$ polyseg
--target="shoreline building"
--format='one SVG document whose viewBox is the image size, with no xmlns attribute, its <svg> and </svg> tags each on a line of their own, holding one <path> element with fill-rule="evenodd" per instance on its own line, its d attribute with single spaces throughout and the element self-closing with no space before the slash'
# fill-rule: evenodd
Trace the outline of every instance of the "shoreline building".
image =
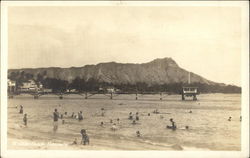
<svg viewBox="0 0 250 158">
<path fill-rule="evenodd" d="M 190 77 L 190 73 L 189 71 L 188 80 L 188 86 L 183 86 L 182 89 L 182 100 L 183 100 L 187 99 L 184 97 L 193 97 L 193 100 L 196 101 L 197 99 L 196 95 L 198 95 L 198 87 L 190 86 L 189 86 L 191 82 Z"/>
<path fill-rule="evenodd" d="M 36 92 L 43 88 L 43 85 L 40 83 L 37 84 L 34 80 L 29 80 L 24 82 L 23 81 L 22 86 L 19 87 L 20 92 Z"/>
<path fill-rule="evenodd" d="M 9 79 L 7 80 L 8 88 L 8 93 L 15 93 L 16 91 L 16 82 Z"/>
</svg>

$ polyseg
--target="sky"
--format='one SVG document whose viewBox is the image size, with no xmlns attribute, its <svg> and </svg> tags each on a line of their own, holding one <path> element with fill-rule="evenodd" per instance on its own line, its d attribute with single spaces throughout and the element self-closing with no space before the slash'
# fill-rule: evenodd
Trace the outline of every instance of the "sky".
<svg viewBox="0 0 250 158">
<path fill-rule="evenodd" d="M 146 63 L 158 58 L 170 57 L 177 62 L 180 67 L 213 81 L 228 84 L 241 85 L 241 8 L 237 7 L 215 7 L 201 6 L 197 7 L 185 6 L 100 6 L 86 6 L 70 7 L 66 6 L 54 7 L 25 7 L 20 6 L 16 7 L 9 7 L 8 12 L 8 68 L 66 67 L 80 67 L 89 64 L 95 64 L 114 61 L 120 63 Z"/>
</svg>

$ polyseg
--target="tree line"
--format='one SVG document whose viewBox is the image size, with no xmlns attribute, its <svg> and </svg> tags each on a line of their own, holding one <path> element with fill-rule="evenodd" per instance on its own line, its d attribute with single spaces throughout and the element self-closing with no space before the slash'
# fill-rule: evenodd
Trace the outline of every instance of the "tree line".
<svg viewBox="0 0 250 158">
<path fill-rule="evenodd" d="M 70 90 L 74 89 L 79 92 L 99 91 L 99 88 L 113 87 L 120 90 L 120 92 L 135 93 L 135 92 L 142 93 L 147 93 L 151 92 L 153 93 L 164 92 L 171 93 L 180 94 L 183 86 L 187 86 L 187 83 L 181 83 L 159 84 L 154 84 L 150 85 L 146 83 L 142 82 L 138 82 L 133 84 L 131 83 L 121 83 L 117 84 L 104 82 L 101 82 L 93 78 L 88 79 L 87 82 L 84 78 L 77 77 L 70 82 L 66 80 L 63 80 L 55 78 L 50 78 L 46 77 L 46 71 L 41 74 L 40 73 L 35 76 L 32 74 L 23 72 L 11 72 L 8 77 L 10 79 L 16 82 L 16 86 L 19 87 L 23 84 L 22 83 L 31 79 L 35 81 L 37 84 L 42 83 L 43 87 L 48 89 L 52 89 L 52 92 L 65 92 L 66 90 Z M 204 83 L 200 83 L 196 82 L 189 85 L 190 86 L 198 87 L 198 92 L 201 93 L 241 93 L 241 88 L 236 86 L 230 85 L 221 85 L 217 84 L 213 85 L 209 85 Z"/>
</svg>

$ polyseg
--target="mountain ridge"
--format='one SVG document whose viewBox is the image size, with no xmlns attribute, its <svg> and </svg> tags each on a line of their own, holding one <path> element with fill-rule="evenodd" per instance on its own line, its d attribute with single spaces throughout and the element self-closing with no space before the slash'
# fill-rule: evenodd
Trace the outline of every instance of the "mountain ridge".
<svg viewBox="0 0 250 158">
<path fill-rule="evenodd" d="M 55 67 L 30 68 L 14 69 L 8 69 L 8 77 L 14 72 L 19 72 L 23 71 L 26 73 L 32 74 L 35 79 L 38 75 L 42 75 L 46 78 L 54 78 L 64 80 L 71 81 L 78 77 L 82 78 L 87 81 L 92 77 L 100 82 L 104 82 L 116 84 L 124 84 L 128 83 L 130 84 L 134 84 L 138 82 L 144 82 L 150 85 L 158 84 L 181 83 L 188 83 L 188 71 L 178 66 L 178 64 L 171 58 L 165 57 L 167 58 L 158 58 L 148 62 L 144 63 L 118 63 L 114 61 L 88 65 L 85 65 L 81 67 L 71 67 L 67 68 Z M 190 71 L 191 81 L 192 82 L 204 83 L 210 85 L 223 84 L 221 83 L 217 83 L 206 79 Z"/>
</svg>

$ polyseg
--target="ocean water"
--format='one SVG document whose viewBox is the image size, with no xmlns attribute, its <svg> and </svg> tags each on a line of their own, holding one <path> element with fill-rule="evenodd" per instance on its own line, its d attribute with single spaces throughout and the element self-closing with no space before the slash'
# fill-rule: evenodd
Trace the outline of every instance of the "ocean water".
<svg viewBox="0 0 250 158">
<path fill-rule="evenodd" d="M 29 95 L 20 95 L 8 100 L 8 149 L 73 149 L 77 150 L 81 149 L 114 150 L 241 150 L 241 124 L 240 120 L 241 110 L 241 94 L 202 94 L 198 96 L 198 101 L 181 101 L 181 95 L 163 95 L 163 100 L 160 100 L 160 95 L 138 95 L 138 100 L 135 100 L 135 95 L 123 95 L 115 96 L 112 100 L 103 95 L 95 95 L 87 99 L 79 95 L 67 95 L 61 100 L 55 95 L 47 95 L 41 96 L 38 100 Z M 52 115 L 55 108 L 61 113 L 67 112 L 69 116 L 64 116 L 65 124 L 60 120 L 58 130 L 55 134 L 53 131 L 53 119 Z M 90 138 L 90 145 L 87 146 L 79 145 L 72 146 L 70 145 L 76 137 L 79 144 L 81 139 L 80 130 L 85 128 Z M 24 111 L 28 116 L 28 127 L 23 127 L 23 115 L 18 113 L 19 109 L 14 108 L 18 105 L 23 105 Z M 78 120 L 70 118 L 72 112 L 76 112 L 83 111 L 84 118 L 80 123 Z M 127 119 L 131 111 L 135 117 L 135 112 L 139 112 L 139 120 L 136 125 L 133 125 L 131 120 Z M 177 126 L 177 130 L 166 129 L 166 125 L 170 125 L 169 118 L 173 118 Z M 117 131 L 110 130 L 112 126 L 110 119 L 117 124 Z M 136 137 L 136 131 L 140 131 L 141 137 Z M 160 114 L 152 113 L 157 108 Z M 103 117 L 101 108 L 104 108 L 105 113 Z M 104 127 L 100 126 L 100 122 L 104 122 Z M 232 117 L 231 121 L 227 121 L 230 116 Z M 184 128 L 189 125 L 189 129 Z M 116 118 L 120 119 L 119 123 Z M 192 113 L 188 112 L 192 109 Z M 146 115 L 150 112 L 150 116 Z"/>
</svg>

